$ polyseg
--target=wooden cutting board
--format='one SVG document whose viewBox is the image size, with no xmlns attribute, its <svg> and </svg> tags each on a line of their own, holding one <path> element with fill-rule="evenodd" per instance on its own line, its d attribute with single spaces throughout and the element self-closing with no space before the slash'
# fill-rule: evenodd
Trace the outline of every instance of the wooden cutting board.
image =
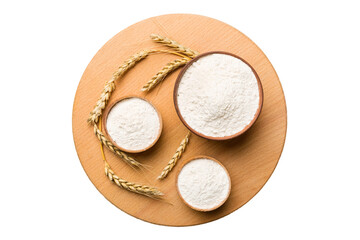
<svg viewBox="0 0 360 240">
<path fill-rule="evenodd" d="M 76 94 L 73 109 L 73 133 L 76 149 L 82 165 L 89 178 L 99 191 L 107 199 L 121 210 L 137 218 L 156 224 L 175 226 L 195 225 L 211 221 L 227 215 L 244 205 L 262 188 L 276 167 L 284 145 L 287 125 L 286 105 L 282 88 L 274 68 L 261 50 L 246 36 L 234 28 L 220 21 L 203 16 L 182 14 L 174 14 L 150 18 L 135 24 L 117 34 L 101 48 L 88 65 L 81 79 Z M 243 58 L 255 69 L 261 80 L 264 92 L 264 102 L 262 111 L 256 123 L 244 134 L 236 139 L 225 141 L 211 141 L 192 135 L 187 149 L 179 163 L 164 181 L 155 180 L 176 150 L 187 131 L 176 114 L 172 98 L 174 83 L 179 71 L 173 73 L 151 92 L 147 94 L 140 91 L 141 87 L 159 70 L 167 63 L 176 57 L 165 54 L 152 55 L 138 64 L 116 83 L 116 89 L 111 98 L 109 104 L 126 95 L 133 95 L 145 97 L 160 111 L 163 119 L 163 133 L 154 147 L 144 153 L 132 154 L 138 161 L 151 167 L 149 171 L 136 171 L 105 148 L 105 153 L 108 161 L 117 175 L 127 180 L 158 187 L 165 194 L 164 201 L 155 200 L 121 189 L 106 178 L 98 140 L 93 133 L 93 129 L 86 121 L 106 82 L 122 62 L 135 53 L 143 49 L 164 48 L 154 42 L 148 37 L 152 33 L 156 33 L 170 38 L 201 53 L 217 50 L 231 52 Z M 232 183 L 232 190 L 229 198 L 223 206 L 213 212 L 198 212 L 186 206 L 178 196 L 175 185 L 175 176 L 182 162 L 196 155 L 207 155 L 217 159 L 228 169 Z"/>
</svg>

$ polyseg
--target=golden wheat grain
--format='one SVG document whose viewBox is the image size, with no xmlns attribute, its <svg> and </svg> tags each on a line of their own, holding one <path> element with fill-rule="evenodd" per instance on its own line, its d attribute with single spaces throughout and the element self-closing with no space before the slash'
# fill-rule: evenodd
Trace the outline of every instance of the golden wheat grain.
<svg viewBox="0 0 360 240">
<path fill-rule="evenodd" d="M 150 36 L 153 41 L 163 44 L 169 47 L 174 49 L 179 52 L 184 54 L 192 58 L 193 58 L 199 54 L 198 52 L 184 46 L 178 43 L 177 42 L 166 37 L 161 36 L 157 34 L 151 34 Z"/>
<path fill-rule="evenodd" d="M 100 146 L 101 152 L 105 167 L 105 173 L 109 180 L 114 182 L 117 185 L 122 188 L 132 192 L 144 195 L 150 197 L 157 198 L 163 195 L 164 194 L 157 189 L 156 188 L 138 184 L 133 183 L 123 179 L 117 176 L 111 168 L 109 164 L 106 160 L 102 141 L 100 141 Z M 101 133 L 101 117 L 99 120 L 99 130 Z"/>
<path fill-rule="evenodd" d="M 95 124 L 98 122 L 99 118 L 102 114 L 103 109 L 104 109 L 112 93 L 115 89 L 115 80 L 116 80 L 122 76 L 131 68 L 138 62 L 147 57 L 151 51 L 146 51 L 144 50 L 132 56 L 121 65 L 118 69 L 113 75 L 113 77 L 106 83 L 104 88 L 93 110 L 90 114 L 88 121 L 90 123 Z"/>
<path fill-rule="evenodd" d="M 103 157 L 105 164 L 105 172 L 108 178 L 119 186 L 128 190 L 134 192 L 149 196 L 159 196 L 163 194 L 155 188 L 132 183 L 120 178 L 116 175 L 114 173 L 106 161 L 103 151 L 103 145 L 105 145 L 108 149 L 122 158 L 126 162 L 135 167 L 143 166 L 133 158 L 124 153 L 109 141 L 97 126 L 99 119 L 101 120 L 102 113 L 111 96 L 112 93 L 115 89 L 115 81 L 124 75 L 130 68 L 134 67 L 136 63 L 147 57 L 151 53 L 171 53 L 182 57 L 182 59 L 173 61 L 166 66 L 157 74 L 153 77 L 151 83 L 149 80 L 147 89 L 149 90 L 166 77 L 169 73 L 186 64 L 186 62 L 198 54 L 197 52 L 183 46 L 172 40 L 156 35 L 152 35 L 153 40 L 175 49 L 177 51 L 161 50 L 144 50 L 137 53 L 132 56 L 121 65 L 113 75 L 111 79 L 106 83 L 99 99 L 98 99 L 94 108 L 89 115 L 88 122 L 94 125 L 94 132 L 96 136 L 100 141 Z M 189 139 L 190 133 L 188 133 L 173 157 L 170 161 L 168 166 L 164 169 L 165 173 L 163 179 L 168 174 L 181 156 L 182 152 L 184 151 Z"/>
<path fill-rule="evenodd" d="M 113 182 L 118 186 L 129 191 L 140 194 L 150 197 L 154 197 L 157 198 L 163 195 L 163 193 L 156 188 L 144 185 L 133 183 L 126 180 L 122 179 L 116 175 L 107 162 L 105 160 L 105 173 L 109 180 Z"/>
<path fill-rule="evenodd" d="M 137 161 L 133 158 L 129 156 L 125 153 L 119 149 L 108 140 L 102 132 L 97 126 L 98 125 L 94 124 L 94 132 L 96 136 L 100 141 L 103 144 L 112 152 L 121 157 L 124 161 L 132 166 L 136 167 L 140 167 L 143 165 Z"/>
<path fill-rule="evenodd" d="M 153 88 L 159 83 L 166 78 L 166 76 L 180 67 L 184 66 L 188 61 L 186 58 L 181 58 L 183 59 L 176 59 L 173 61 L 169 63 L 164 67 L 156 74 L 142 87 L 141 91 L 149 91 Z"/>
<path fill-rule="evenodd" d="M 190 132 L 188 132 L 186 136 L 182 141 L 180 145 L 173 156 L 168 163 L 167 166 L 166 166 L 158 177 L 159 180 L 161 180 L 165 178 L 174 167 L 179 159 L 180 159 L 188 144 L 190 135 Z"/>
</svg>

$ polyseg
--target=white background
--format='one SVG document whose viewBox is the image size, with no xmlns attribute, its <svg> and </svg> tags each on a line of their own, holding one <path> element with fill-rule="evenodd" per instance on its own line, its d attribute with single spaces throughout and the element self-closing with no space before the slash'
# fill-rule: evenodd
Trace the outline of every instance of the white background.
<svg viewBox="0 0 360 240">
<path fill-rule="evenodd" d="M 360 156 L 359 152 L 360 118 L 359 110 L 360 68 L 360 13 L 356 1 L 301 1 L 297 4 L 292 1 L 188 1 L 125 0 L 117 1 L 0 1 L 0 96 L 1 100 L 0 175 L 0 239 L 226 239 L 360 239 Z M 275 172 L 263 189 L 252 200 L 239 210 L 217 221 L 193 227 L 177 228 L 154 225 L 134 218 L 117 209 L 102 196 L 89 181 L 78 160 L 72 138 L 71 122 L 73 101 L 78 83 L 85 68 L 98 49 L 115 34 L 130 25 L 146 18 L 167 13 L 191 13 L 209 16 L 230 24 L 250 37 L 265 53 L 277 71 L 284 89 L 288 111 L 288 135 L 283 153 Z"/>
</svg>

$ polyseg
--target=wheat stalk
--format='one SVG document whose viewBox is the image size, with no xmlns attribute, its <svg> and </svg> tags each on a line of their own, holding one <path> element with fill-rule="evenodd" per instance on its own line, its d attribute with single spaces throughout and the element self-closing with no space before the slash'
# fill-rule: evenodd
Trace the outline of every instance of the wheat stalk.
<svg viewBox="0 0 360 240">
<path fill-rule="evenodd" d="M 129 191 L 144 195 L 150 197 L 159 197 L 163 195 L 163 193 L 156 188 L 144 185 L 138 184 L 122 179 L 116 175 L 107 162 L 105 160 L 105 173 L 109 180 L 113 182 L 118 186 Z"/>
<path fill-rule="evenodd" d="M 100 124 L 103 110 L 104 110 L 110 98 L 112 93 L 115 89 L 115 81 L 121 77 L 138 62 L 147 57 L 151 53 L 170 53 L 183 57 L 179 60 L 175 60 L 167 65 L 148 82 L 148 87 L 144 86 L 148 90 L 149 90 L 166 77 L 169 73 L 186 64 L 186 62 L 198 54 L 197 52 L 183 46 L 172 40 L 156 35 L 151 35 L 151 38 L 155 41 L 175 49 L 177 51 L 161 50 L 144 50 L 137 53 L 132 56 L 121 65 L 109 81 L 107 81 L 101 94 L 99 99 L 98 99 L 94 108 L 91 112 L 87 121 L 94 125 L 94 132 L 96 136 L 100 141 L 103 157 L 105 164 L 105 172 L 108 178 L 119 186 L 133 192 L 149 196 L 159 196 L 163 194 L 155 188 L 132 183 L 120 178 L 116 175 L 114 173 L 106 161 L 103 149 L 104 144 L 108 149 L 122 158 L 126 162 L 132 166 L 137 167 L 143 166 L 133 158 L 123 152 L 109 141 L 101 131 L 101 124 L 99 129 L 97 125 L 100 118 Z M 188 141 L 190 132 L 188 133 L 173 157 L 169 162 L 169 166 L 164 169 L 166 172 L 163 179 L 174 166 L 184 150 Z"/>
<path fill-rule="evenodd" d="M 151 34 L 150 36 L 153 41 L 163 44 L 171 48 L 175 49 L 175 50 L 184 54 L 190 57 L 191 58 L 193 58 L 199 54 L 198 52 L 184 46 L 178 43 L 177 42 L 166 37 L 161 36 L 157 34 Z"/>
<path fill-rule="evenodd" d="M 176 52 L 165 50 L 144 50 L 137 53 L 132 56 L 121 65 L 113 74 L 112 78 L 106 83 L 104 88 L 95 106 L 88 119 L 88 122 L 94 125 L 94 132 L 97 137 L 109 150 L 118 155 L 126 162 L 132 166 L 137 167 L 143 166 L 133 158 L 129 156 L 114 145 L 113 145 L 97 127 L 97 124 L 110 98 L 112 93 L 115 89 L 115 81 L 121 77 L 130 69 L 135 66 L 135 64 L 145 58 L 151 53 L 169 53 L 182 56 L 185 58 L 187 57 Z"/>
<path fill-rule="evenodd" d="M 102 112 L 111 96 L 112 93 L 115 89 L 115 81 L 131 68 L 138 62 L 147 57 L 152 51 L 146 51 L 144 50 L 132 56 L 121 65 L 118 70 L 114 72 L 112 78 L 106 83 L 101 95 L 96 104 L 88 119 L 88 122 L 94 124 L 94 132 L 97 137 L 100 141 L 102 143 L 111 151 L 119 156 L 126 162 L 132 166 L 136 167 L 140 167 L 142 165 L 134 159 L 123 152 L 110 142 L 98 128 L 97 125 L 99 119 L 102 115 Z"/>
<path fill-rule="evenodd" d="M 186 136 L 182 141 L 180 145 L 177 149 L 175 153 L 161 173 L 158 177 L 159 180 L 166 178 L 169 173 L 174 167 L 179 159 L 180 159 L 188 144 L 190 135 L 190 132 L 188 132 Z"/>
<path fill-rule="evenodd" d="M 97 124 L 100 116 L 102 115 L 102 112 L 106 105 L 112 93 L 115 89 L 115 81 L 121 77 L 130 69 L 135 66 L 136 63 L 142 60 L 152 53 L 168 53 L 180 56 L 184 59 L 189 59 L 188 57 L 176 52 L 165 50 L 160 50 L 153 49 L 149 50 L 143 50 L 133 55 L 120 66 L 117 71 L 114 72 L 112 77 L 105 85 L 100 97 L 97 101 L 95 106 L 88 119 L 88 123 Z"/>
<path fill-rule="evenodd" d="M 142 87 L 141 91 L 149 91 L 159 83 L 166 78 L 166 76 L 180 67 L 184 66 L 189 60 L 185 58 L 181 58 L 183 59 L 176 59 L 173 61 L 169 63 L 164 67 L 156 74 Z"/>
<path fill-rule="evenodd" d="M 146 51 L 144 50 L 132 56 L 121 65 L 118 69 L 113 75 L 111 79 L 106 83 L 104 88 L 93 110 L 90 114 L 88 121 L 90 123 L 95 124 L 98 122 L 99 118 L 102 114 L 102 112 L 106 105 L 112 93 L 115 89 L 115 80 L 116 80 L 122 76 L 131 68 L 138 62 L 147 57 L 152 51 Z"/>
<path fill-rule="evenodd" d="M 133 158 L 129 156 L 114 145 L 113 145 L 111 141 L 108 140 L 102 132 L 97 126 L 98 125 L 94 124 L 94 132 L 96 136 L 100 141 L 103 144 L 112 152 L 121 157 L 124 161 L 132 166 L 137 167 L 141 167 L 142 165 L 142 164 L 138 162 Z"/>
<path fill-rule="evenodd" d="M 109 164 L 106 159 L 103 146 L 103 141 L 100 141 L 100 147 L 102 156 L 105 166 L 105 174 L 108 178 L 109 180 L 113 182 L 118 186 L 129 191 L 144 195 L 149 197 L 153 197 L 155 198 L 159 197 L 163 195 L 164 194 L 157 189 L 156 188 L 138 184 L 133 183 L 123 179 L 117 176 L 111 168 Z M 99 120 L 99 132 L 101 132 L 101 117 Z"/>
</svg>

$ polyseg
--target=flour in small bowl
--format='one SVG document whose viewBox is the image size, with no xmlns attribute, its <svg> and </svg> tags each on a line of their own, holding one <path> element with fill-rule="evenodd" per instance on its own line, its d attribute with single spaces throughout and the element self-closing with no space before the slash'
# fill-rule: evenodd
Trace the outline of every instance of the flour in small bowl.
<svg viewBox="0 0 360 240">
<path fill-rule="evenodd" d="M 254 119 L 260 104 L 260 98 L 259 87 L 256 76 L 250 67 L 243 61 L 231 55 L 219 53 L 215 53 L 201 57 L 188 68 L 183 75 L 180 81 L 177 92 L 177 102 L 180 113 L 185 122 L 195 131 L 209 137 L 225 137 L 233 135 L 243 130 Z"/>
<path fill-rule="evenodd" d="M 160 129 L 160 119 L 158 114 L 154 107 L 148 102 L 140 98 L 132 97 L 121 100 L 112 107 L 107 117 L 106 124 L 107 131 L 113 141 L 121 148 L 132 151 L 139 151 L 147 148 L 153 144 L 157 139 Z"/>
<path fill-rule="evenodd" d="M 177 184 L 178 190 L 184 201 L 189 205 L 199 210 L 205 211 L 214 209 L 220 206 L 228 197 L 231 187 L 230 179 L 225 168 L 215 161 L 207 158 L 199 158 L 186 163 L 178 175 Z"/>
</svg>

